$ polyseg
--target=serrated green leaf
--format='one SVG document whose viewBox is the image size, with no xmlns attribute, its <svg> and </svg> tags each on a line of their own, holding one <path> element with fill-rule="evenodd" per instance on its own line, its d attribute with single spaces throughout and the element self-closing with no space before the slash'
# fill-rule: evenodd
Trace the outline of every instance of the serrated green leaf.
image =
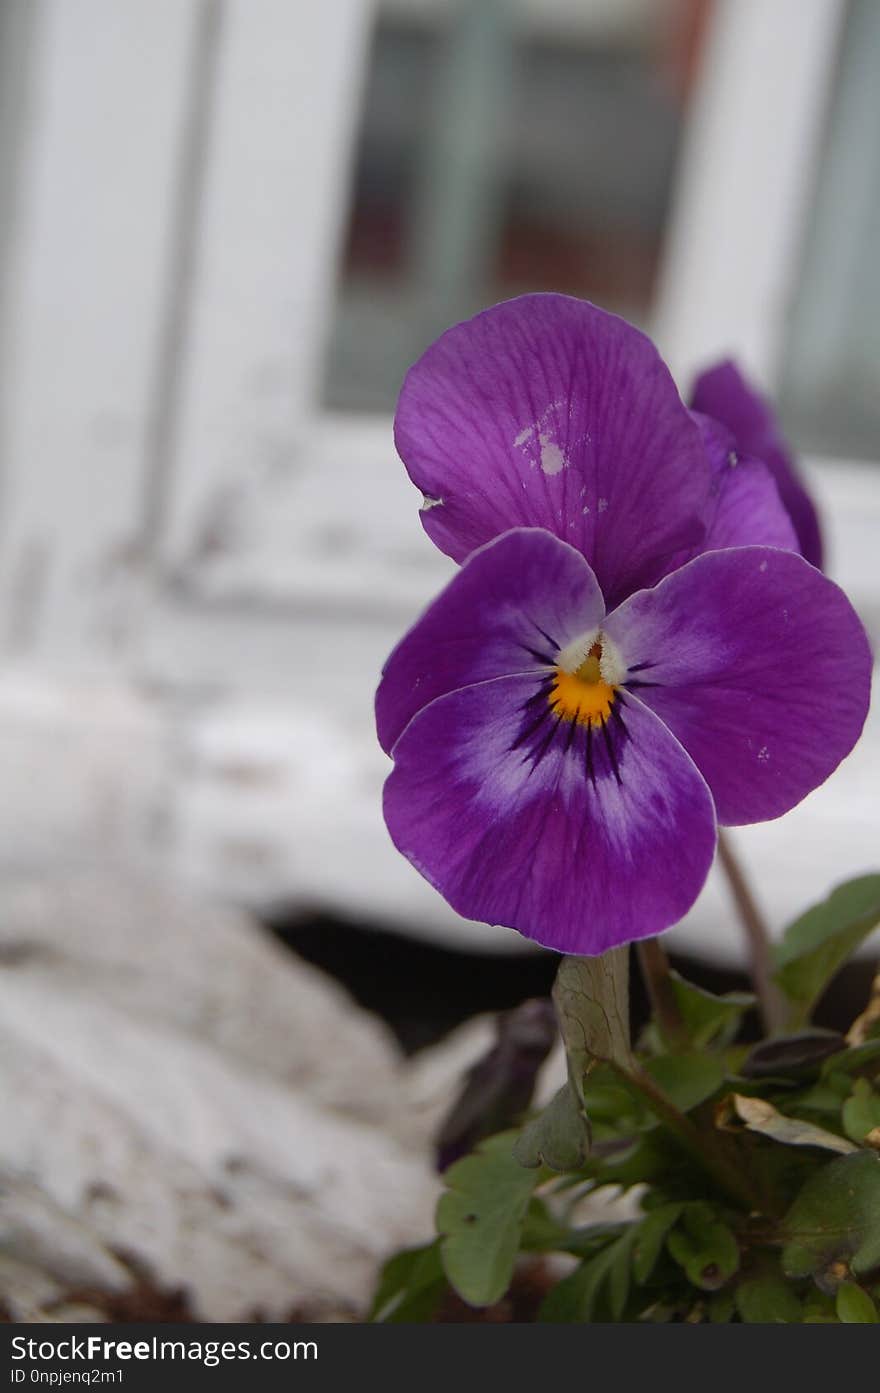
<svg viewBox="0 0 880 1393">
<path fill-rule="evenodd" d="M 640 1285 L 648 1281 L 656 1265 L 668 1233 L 679 1218 L 684 1208 L 684 1202 L 661 1205 L 651 1210 L 639 1224 L 634 1250 L 633 1263 L 634 1276 Z"/>
<path fill-rule="evenodd" d="M 523 1168 L 512 1155 L 516 1134 L 509 1131 L 482 1143 L 475 1153 L 453 1164 L 443 1176 L 447 1189 L 438 1202 L 435 1222 L 441 1238 L 441 1258 L 448 1281 L 467 1303 L 477 1307 L 490 1305 L 499 1300 L 508 1288 L 521 1241 L 523 1223 L 533 1190 L 548 1176 L 544 1170 Z"/>
<path fill-rule="evenodd" d="M 522 1228 L 521 1245 L 522 1251 L 535 1252 L 555 1252 L 568 1251 L 568 1244 L 571 1239 L 573 1231 L 559 1221 L 540 1197 L 533 1196 L 529 1201 Z"/>
<path fill-rule="evenodd" d="M 872 1088 L 871 1083 L 866 1078 L 858 1078 L 854 1081 L 852 1096 L 844 1103 L 841 1116 L 844 1128 L 847 1134 L 854 1142 L 863 1143 L 873 1130 L 880 1127 L 880 1094 Z"/>
<path fill-rule="evenodd" d="M 735 992 L 717 996 L 687 981 L 674 971 L 669 974 L 673 992 L 688 1042 L 697 1050 L 713 1045 L 723 1047 L 734 1038 L 743 1015 L 755 1005 L 756 999 L 751 993 Z"/>
<path fill-rule="evenodd" d="M 448 1288 L 442 1267 L 438 1242 L 428 1245 L 395 1253 L 383 1266 L 368 1318 L 370 1322 L 389 1323 L 424 1323 L 433 1315 Z"/>
<path fill-rule="evenodd" d="M 775 980 L 791 1004 L 789 1027 L 807 1022 L 814 1004 L 842 964 L 880 922 L 880 873 L 854 879 L 836 888 L 826 900 L 810 909 L 789 926 L 777 948 Z"/>
<path fill-rule="evenodd" d="M 620 1321 L 625 1311 L 631 1285 L 632 1267 L 632 1253 L 635 1226 L 631 1226 L 624 1237 L 615 1244 L 615 1249 L 609 1272 L 608 1296 L 610 1312 L 613 1320 Z"/>
<path fill-rule="evenodd" d="M 644 1067 L 674 1105 L 682 1112 L 687 1112 L 715 1094 L 723 1085 L 725 1077 L 724 1065 L 716 1055 L 695 1053 L 664 1054 L 645 1061 Z"/>
<path fill-rule="evenodd" d="M 857 1149 L 853 1144 L 837 1134 L 795 1117 L 786 1116 L 764 1099 L 733 1094 L 733 1103 L 737 1114 L 749 1130 L 762 1134 L 783 1145 L 814 1147 L 840 1154 L 849 1154 Z"/>
<path fill-rule="evenodd" d="M 667 1248 L 673 1258 L 684 1270 L 691 1284 L 703 1290 L 715 1291 L 726 1283 L 739 1268 L 739 1248 L 731 1230 L 707 1203 L 697 1202 L 687 1205 L 680 1224 L 668 1234 Z"/>
<path fill-rule="evenodd" d="M 869 1271 L 880 1263 L 880 1156 L 865 1150 L 858 1150 L 854 1154 L 837 1159 L 823 1166 L 810 1177 L 800 1191 L 782 1222 L 782 1230 L 787 1239 L 782 1255 L 782 1272 L 791 1277 L 817 1276 L 839 1261 L 847 1262 L 856 1274 Z"/>
<path fill-rule="evenodd" d="M 841 1323 L 880 1323 L 877 1308 L 873 1300 L 863 1288 L 850 1281 L 844 1281 L 838 1289 L 836 1296 L 836 1313 Z"/>
<path fill-rule="evenodd" d="M 629 1224 L 597 1254 L 584 1262 L 549 1293 L 539 1312 L 539 1321 L 547 1323 L 583 1323 L 592 1321 L 603 1287 L 607 1285 L 609 1308 L 614 1320 L 622 1318 L 629 1292 L 631 1255 L 636 1225 Z"/>
<path fill-rule="evenodd" d="M 779 1273 L 766 1272 L 744 1280 L 738 1285 L 735 1296 L 737 1309 L 744 1323 L 800 1323 L 803 1318 L 803 1308 L 792 1288 Z"/>
<path fill-rule="evenodd" d="M 520 1165 L 529 1168 L 545 1165 L 557 1172 L 565 1172 L 581 1169 L 586 1159 L 590 1144 L 590 1130 L 582 1106 L 569 1083 L 559 1090 L 550 1103 L 539 1115 L 527 1123 L 518 1136 L 514 1148 L 514 1156 Z"/>
</svg>

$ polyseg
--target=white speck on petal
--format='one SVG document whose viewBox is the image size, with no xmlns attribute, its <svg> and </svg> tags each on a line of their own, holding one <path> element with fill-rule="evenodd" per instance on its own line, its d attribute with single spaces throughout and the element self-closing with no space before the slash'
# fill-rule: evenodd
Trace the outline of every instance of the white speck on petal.
<svg viewBox="0 0 880 1393">
<path fill-rule="evenodd" d="M 608 500 L 604 498 L 599 498 L 598 503 L 598 510 L 600 514 L 606 511 L 608 507 Z"/>
<path fill-rule="evenodd" d="M 523 446 L 535 432 L 535 427 L 529 426 L 523 429 L 514 439 L 514 446 L 519 448 Z"/>
<path fill-rule="evenodd" d="M 582 510 L 583 515 L 587 515 L 591 512 L 589 505 L 585 505 Z"/>
<path fill-rule="evenodd" d="M 763 746 L 759 749 L 757 757 L 759 762 L 766 763 L 769 759 L 769 752 L 767 746 Z"/>
<path fill-rule="evenodd" d="M 759 568 L 759 572 L 766 572 L 768 568 L 768 564 L 766 560 L 765 560 L 760 563 Z"/>
<path fill-rule="evenodd" d="M 565 466 L 566 462 L 561 449 L 546 436 L 541 434 L 539 441 L 541 448 L 541 468 L 546 475 L 553 476 L 559 473 Z"/>
</svg>

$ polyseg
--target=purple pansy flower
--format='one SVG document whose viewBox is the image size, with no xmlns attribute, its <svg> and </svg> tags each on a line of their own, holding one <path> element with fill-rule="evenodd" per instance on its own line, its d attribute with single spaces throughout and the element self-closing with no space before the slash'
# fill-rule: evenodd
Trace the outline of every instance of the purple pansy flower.
<svg viewBox="0 0 880 1393">
<path fill-rule="evenodd" d="M 794 551 L 795 535 L 771 476 L 760 460 L 741 457 L 725 427 L 689 413 L 649 339 L 619 319 L 568 297 L 543 295 L 507 302 L 446 333 L 409 372 L 396 417 L 396 440 L 411 476 L 425 494 L 424 527 L 441 548 L 465 564 L 390 656 L 377 697 L 378 736 L 395 763 L 385 789 L 385 818 L 396 846 L 462 915 L 508 926 L 560 951 L 592 954 L 667 929 L 694 904 L 714 856 L 717 822 L 744 823 L 780 816 L 826 778 L 856 742 L 867 710 L 871 659 L 863 629 L 843 593 Z"/>
<path fill-rule="evenodd" d="M 821 568 L 823 560 L 823 545 L 817 512 L 795 466 L 791 452 L 780 430 L 773 410 L 758 391 L 751 386 L 735 364 L 730 360 L 721 362 L 700 374 L 694 386 L 692 400 L 693 409 L 726 426 L 733 434 L 737 447 L 761 459 L 770 469 L 797 534 L 797 548 L 811 564 Z"/>
</svg>

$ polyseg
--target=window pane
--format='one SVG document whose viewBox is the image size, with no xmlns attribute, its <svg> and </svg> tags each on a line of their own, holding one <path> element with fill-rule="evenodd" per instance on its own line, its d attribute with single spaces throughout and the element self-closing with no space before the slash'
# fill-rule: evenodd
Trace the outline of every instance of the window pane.
<svg viewBox="0 0 880 1393">
<path fill-rule="evenodd" d="M 876 0 L 851 0 L 844 33 L 835 92 L 830 110 L 827 137 L 808 225 L 801 276 L 790 319 L 785 363 L 783 405 L 790 431 L 801 447 L 824 453 L 876 459 L 880 456 L 880 131 L 880 6 Z"/>
<path fill-rule="evenodd" d="M 407 365 L 440 330 L 484 306 L 527 290 L 555 289 L 585 296 L 638 321 L 650 312 L 690 63 L 706 5 L 688 0 L 535 0 L 515 6 L 508 0 L 400 0 L 380 7 L 365 93 L 348 233 L 327 370 L 326 402 L 334 407 L 386 410 L 392 406 Z"/>
</svg>

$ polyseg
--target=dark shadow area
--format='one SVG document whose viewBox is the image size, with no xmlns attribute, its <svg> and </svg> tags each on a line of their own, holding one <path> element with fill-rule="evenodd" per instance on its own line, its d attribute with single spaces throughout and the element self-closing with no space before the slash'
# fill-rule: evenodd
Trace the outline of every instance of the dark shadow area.
<svg viewBox="0 0 880 1393">
<path fill-rule="evenodd" d="M 361 1006 L 383 1018 L 407 1054 L 439 1041 L 455 1027 L 478 1014 L 509 1009 L 530 998 L 548 995 L 559 963 L 557 955 L 545 950 L 506 954 L 466 953 L 404 936 L 375 925 L 342 920 L 319 912 L 289 916 L 282 910 L 265 918 L 267 925 L 287 947 L 343 984 Z M 871 957 L 844 967 L 819 1004 L 815 1024 L 844 1032 L 866 1003 L 876 964 Z M 746 973 L 714 965 L 690 956 L 672 955 L 672 965 L 688 980 L 714 993 L 750 989 Z M 633 1028 L 636 1034 L 647 1018 L 647 998 L 636 970 L 632 976 L 631 1001 Z M 746 1020 L 744 1038 L 759 1038 L 758 1018 L 752 1012 Z"/>
</svg>

